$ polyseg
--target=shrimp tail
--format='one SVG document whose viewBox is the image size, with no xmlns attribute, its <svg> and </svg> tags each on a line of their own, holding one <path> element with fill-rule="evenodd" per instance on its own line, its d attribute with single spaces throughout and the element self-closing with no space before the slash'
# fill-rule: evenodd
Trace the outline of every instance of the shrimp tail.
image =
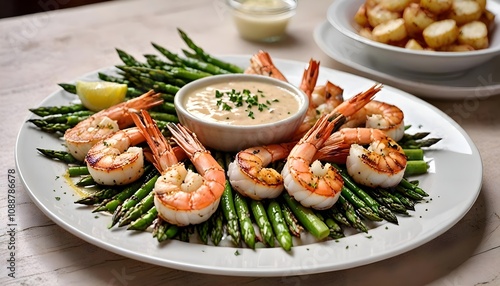
<svg viewBox="0 0 500 286">
<path fill-rule="evenodd" d="M 157 126 L 147 111 L 141 109 L 141 117 L 136 113 L 131 113 L 131 116 L 134 122 L 141 132 L 146 139 L 148 146 L 150 146 L 152 155 L 147 155 L 146 158 L 152 162 L 156 169 L 160 171 L 165 170 L 170 166 L 178 162 L 177 158 L 170 145 L 166 140 Z M 151 147 L 155 145 L 155 148 Z"/>
<path fill-rule="evenodd" d="M 286 77 L 277 69 L 272 60 L 268 52 L 260 50 L 258 53 L 253 56 L 250 60 L 250 65 L 245 71 L 245 73 L 250 74 L 254 74 L 263 75 L 271 77 L 285 81 L 287 81 Z"/>
<path fill-rule="evenodd" d="M 316 85 L 319 74 L 319 68 L 320 62 L 312 59 L 310 59 L 309 64 L 307 69 L 305 69 L 303 75 L 302 80 L 300 85 L 300 89 L 306 93 L 306 94 L 310 99 Z M 313 103 L 311 99 L 310 101 L 310 105 L 314 104 Z"/>
<path fill-rule="evenodd" d="M 174 136 L 173 137 L 174 141 L 185 151 L 189 158 L 193 157 L 195 153 L 200 152 L 207 152 L 206 148 L 202 144 L 198 139 L 195 134 L 182 125 L 181 124 L 167 123 L 167 127 Z"/>
<path fill-rule="evenodd" d="M 334 116 L 341 114 L 347 117 L 352 115 L 365 106 L 369 102 L 373 99 L 376 94 L 382 89 L 383 85 L 379 83 L 377 83 L 367 90 L 356 95 L 348 100 L 347 100 L 342 103 L 332 112 Z"/>
<path fill-rule="evenodd" d="M 122 106 L 117 105 L 118 108 L 113 108 L 113 110 L 107 112 L 117 112 L 121 113 L 116 115 L 117 123 L 121 128 L 132 125 L 134 122 L 130 116 L 125 116 L 128 114 L 136 113 L 142 110 L 147 110 L 164 102 L 160 95 L 160 93 L 156 93 L 154 90 L 150 90 L 142 95 L 128 101 L 124 102 Z"/>
</svg>

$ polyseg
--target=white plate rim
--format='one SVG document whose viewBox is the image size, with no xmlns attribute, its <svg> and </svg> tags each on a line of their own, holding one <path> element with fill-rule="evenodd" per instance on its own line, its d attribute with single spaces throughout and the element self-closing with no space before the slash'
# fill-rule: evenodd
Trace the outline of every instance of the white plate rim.
<svg viewBox="0 0 500 286">
<path fill-rule="evenodd" d="M 335 33 L 338 38 L 347 43 L 353 41 L 336 30 L 326 19 L 315 27 L 313 35 L 315 42 L 322 51 L 331 58 L 344 65 L 363 73 L 363 76 L 376 79 L 383 82 L 417 95 L 422 98 L 439 99 L 465 99 L 473 97 L 480 99 L 489 97 L 493 95 L 500 94 L 500 83 L 496 84 L 465 87 L 461 87 L 419 82 L 418 78 L 414 81 L 399 77 L 389 71 L 379 70 L 370 67 L 363 63 L 352 60 L 348 57 L 344 56 L 341 51 L 332 49 L 324 40 L 323 34 L 328 33 Z"/>
<path fill-rule="evenodd" d="M 36 144 L 50 140 L 45 138 L 41 141 L 37 138 L 47 136 L 25 123 L 20 130 L 16 141 L 15 158 L 18 173 L 26 190 L 33 201 L 48 217 L 64 229 L 90 243 L 115 253 L 141 261 L 171 268 L 202 273 L 238 276 L 283 276 L 309 274 L 346 269 L 379 261 L 411 250 L 429 241 L 448 230 L 464 216 L 472 206 L 478 196 L 482 182 L 482 164 L 478 150 L 470 138 L 462 128 L 445 114 L 426 102 L 400 90 L 386 86 L 381 94 L 399 95 L 395 99 L 428 110 L 430 117 L 440 118 L 450 127 L 443 131 L 459 141 L 450 146 L 444 145 L 443 150 L 429 151 L 437 157 L 441 154 L 465 160 L 472 165 L 472 170 L 478 170 L 469 174 L 468 183 L 449 187 L 470 189 L 464 190 L 468 196 L 452 206 L 453 212 L 441 225 L 432 225 L 431 229 L 426 229 L 429 221 L 424 217 L 429 214 L 419 206 L 414 215 L 421 214 L 424 218 L 411 217 L 400 219 L 400 226 L 387 225 L 387 230 L 379 226 L 368 234 L 356 234 L 344 239 L 298 246 L 294 247 L 290 254 L 279 248 L 253 250 L 242 248 L 216 247 L 172 241 L 160 246 L 148 233 L 135 234 L 124 230 L 109 230 L 105 227 L 110 217 L 100 217 L 94 221 L 88 222 L 94 216 L 89 209 L 79 209 L 73 204 L 74 198 L 66 194 L 65 184 L 60 180 L 44 176 L 44 172 L 58 177 L 65 166 L 61 163 L 49 161 L 41 156 L 32 156 L 37 152 L 26 147 L 33 146 L 47 148 Z M 356 89 L 365 89 L 371 85 L 372 81 L 361 77 L 326 68 L 321 68 L 320 82 L 326 78 L 342 78 L 355 81 Z M 393 241 L 387 241 L 387 235 L 403 231 L 413 233 L 412 228 L 406 229 L 407 223 L 412 226 L 416 225 L 425 229 L 424 233 L 412 238 L 411 241 L 400 241 L 395 246 Z M 287 60 L 274 59 L 275 64 L 284 71 L 286 76 L 293 69 L 300 71 L 306 64 Z M 67 102 L 64 91 L 57 91 L 46 98 L 40 105 L 61 101 Z M 249 56 L 228 56 L 222 58 L 242 65 L 247 62 Z M 29 167 L 41 162 L 48 167 L 37 171 Z M 301 73 L 288 77 L 293 84 L 300 79 Z M 442 183 L 435 174 L 430 174 L 432 183 Z M 381 249 L 380 242 L 391 242 L 389 249 Z M 145 243 L 146 247 L 137 248 L 134 243 Z M 366 247 L 373 251 L 364 258 Z M 31 183 L 32 177 L 37 177 L 37 184 Z M 449 215 L 447 210 L 444 214 L 437 213 L 438 217 Z M 57 195 L 61 196 L 59 202 L 53 198 Z M 347 251 L 349 244 L 354 251 Z M 24 136 L 31 136 L 29 141 Z M 331 261 L 332 257 L 340 260 Z M 91 72 L 87 77 L 96 74 Z"/>
</svg>

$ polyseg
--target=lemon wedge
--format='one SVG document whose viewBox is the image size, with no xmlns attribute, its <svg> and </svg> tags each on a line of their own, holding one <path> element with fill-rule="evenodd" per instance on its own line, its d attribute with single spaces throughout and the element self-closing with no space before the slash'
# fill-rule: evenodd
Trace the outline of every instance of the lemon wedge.
<svg viewBox="0 0 500 286">
<path fill-rule="evenodd" d="M 125 96 L 127 91 L 127 85 L 109 82 L 92 82 L 76 81 L 76 92 L 80 99 L 83 105 L 90 110 L 95 111 L 99 111 L 110 107 L 124 101 Z"/>
</svg>

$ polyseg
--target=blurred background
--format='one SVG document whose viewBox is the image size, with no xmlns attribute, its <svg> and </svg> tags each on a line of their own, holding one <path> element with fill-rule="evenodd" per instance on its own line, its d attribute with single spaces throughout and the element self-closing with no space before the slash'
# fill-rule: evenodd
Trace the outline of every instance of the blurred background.
<svg viewBox="0 0 500 286">
<path fill-rule="evenodd" d="M 51 10 L 55 10 L 79 6 L 101 2 L 109 1 L 111 0 L 0 0 L 0 18 L 5 18 L 34 13 L 37 13 Z"/>
</svg>

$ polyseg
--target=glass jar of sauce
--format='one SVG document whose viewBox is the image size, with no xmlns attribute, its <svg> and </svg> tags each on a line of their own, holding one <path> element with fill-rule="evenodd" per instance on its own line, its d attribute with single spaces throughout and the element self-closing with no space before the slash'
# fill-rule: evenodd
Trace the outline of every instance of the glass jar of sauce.
<svg viewBox="0 0 500 286">
<path fill-rule="evenodd" d="M 242 38 L 253 41 L 272 42 L 280 40 L 284 35 L 290 19 L 294 16 L 297 5 L 297 0 L 227 0 L 228 4 L 232 9 L 232 14 L 234 22 L 239 33 Z"/>
</svg>

